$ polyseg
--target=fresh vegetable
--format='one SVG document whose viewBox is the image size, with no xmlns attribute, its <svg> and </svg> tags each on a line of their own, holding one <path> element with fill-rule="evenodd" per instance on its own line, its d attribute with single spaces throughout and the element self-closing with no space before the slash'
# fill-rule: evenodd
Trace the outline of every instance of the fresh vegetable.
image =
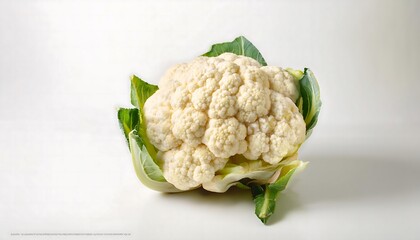
<svg viewBox="0 0 420 240">
<path fill-rule="evenodd" d="M 201 187 L 211 192 L 224 192 L 233 186 L 251 190 L 256 207 L 255 212 L 264 224 L 274 211 L 277 197 L 280 191 L 285 189 L 290 178 L 299 169 L 306 164 L 297 159 L 297 151 L 316 125 L 321 105 L 319 87 L 313 74 L 307 67 L 303 71 L 269 66 L 254 45 L 242 36 L 230 42 L 213 45 L 210 51 L 190 62 L 176 65 L 167 71 L 157 86 L 147 83 L 133 75 L 131 82 L 131 102 L 135 108 L 129 109 L 121 108 L 117 113 L 123 133 L 128 141 L 137 175 L 143 184 L 154 190 L 165 192 L 173 192 L 186 191 Z"/>
</svg>

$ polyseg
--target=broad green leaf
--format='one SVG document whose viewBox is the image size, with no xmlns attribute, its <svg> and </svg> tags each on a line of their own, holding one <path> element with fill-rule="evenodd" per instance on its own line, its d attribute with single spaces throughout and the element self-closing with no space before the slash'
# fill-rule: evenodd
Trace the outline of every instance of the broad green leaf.
<svg viewBox="0 0 420 240">
<path fill-rule="evenodd" d="M 129 133 L 133 130 L 137 128 L 137 126 L 139 123 L 139 114 L 138 109 L 134 108 L 132 109 L 120 108 L 118 111 L 118 119 L 120 124 L 120 128 L 122 129 L 128 144 L 129 139 L 128 138 Z"/>
<path fill-rule="evenodd" d="M 146 186 L 154 190 L 162 192 L 178 192 L 180 191 L 171 184 L 166 181 L 160 168 L 155 162 L 152 157 L 149 153 L 142 139 L 137 135 L 137 131 L 134 130 L 129 133 L 129 140 L 130 148 L 132 156 L 133 163 L 137 176 L 142 183 Z"/>
<path fill-rule="evenodd" d="M 134 75 L 131 78 L 131 104 L 141 110 L 143 109 L 144 104 L 148 98 L 152 95 L 158 90 L 158 86 L 150 84 L 146 82 Z"/>
<path fill-rule="evenodd" d="M 221 55 L 221 54 L 226 52 L 235 53 L 235 54 L 250 57 L 258 61 L 261 65 L 266 66 L 267 66 L 267 64 L 262 55 L 259 51 L 249 40 L 242 36 L 235 38 L 232 42 L 227 42 L 215 44 L 211 47 L 210 51 L 204 54 L 203 55 L 203 56 L 214 57 Z"/>
<path fill-rule="evenodd" d="M 308 138 L 311 133 L 317 122 L 320 109 L 322 104 L 320 98 L 320 91 L 318 83 L 313 73 L 309 68 L 305 68 L 303 78 L 299 82 L 301 96 L 302 102 L 301 112 L 305 121 L 306 125 L 306 134 Z"/>
<path fill-rule="evenodd" d="M 254 199 L 255 207 L 255 213 L 260 220 L 265 224 L 272 214 L 274 213 L 277 199 L 279 192 L 283 191 L 286 187 L 291 177 L 295 172 L 298 168 L 302 168 L 305 164 L 298 160 L 296 160 L 291 163 L 281 168 L 279 177 L 274 183 L 262 185 L 254 184 L 250 184 L 252 194 Z"/>
<path fill-rule="evenodd" d="M 138 136 L 141 138 L 152 158 L 155 159 L 156 155 L 156 152 L 153 145 L 149 141 L 146 132 L 146 127 L 144 118 L 143 111 L 144 104 L 148 98 L 152 95 L 158 90 L 158 86 L 150 84 L 144 81 L 137 76 L 133 75 L 131 79 L 131 102 L 138 110 L 138 116 L 139 122 L 136 129 L 138 132 Z"/>
</svg>

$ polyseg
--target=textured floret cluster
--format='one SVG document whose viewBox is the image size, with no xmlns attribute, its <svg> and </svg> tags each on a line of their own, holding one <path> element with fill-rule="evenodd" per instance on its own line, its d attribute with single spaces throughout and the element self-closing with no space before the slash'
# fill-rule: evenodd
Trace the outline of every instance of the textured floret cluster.
<svg viewBox="0 0 420 240">
<path fill-rule="evenodd" d="M 260 159 L 269 164 L 276 164 L 286 157 L 293 155 L 304 141 L 306 128 L 305 122 L 295 103 L 299 96 L 298 84 L 293 76 L 281 68 L 272 66 L 262 66 L 254 59 L 229 53 L 225 53 L 217 57 L 199 57 L 188 63 L 176 65 L 167 72 L 159 83 L 159 90 L 148 99 L 144 106 L 144 114 L 147 126 L 147 134 L 150 141 L 158 150 L 158 157 L 163 163 L 163 173 L 166 180 L 182 191 L 197 187 L 204 183 L 211 181 L 217 171 L 223 168 L 232 156 L 240 154 L 250 160 Z"/>
</svg>

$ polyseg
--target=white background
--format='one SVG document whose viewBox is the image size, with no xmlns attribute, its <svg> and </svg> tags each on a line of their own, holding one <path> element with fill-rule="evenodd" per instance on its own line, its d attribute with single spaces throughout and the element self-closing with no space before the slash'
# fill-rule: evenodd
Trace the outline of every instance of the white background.
<svg viewBox="0 0 420 240">
<path fill-rule="evenodd" d="M 238 1 L 138 1 L 0 1 L 0 239 L 225 239 L 229 237 L 235 239 L 420 239 L 420 182 L 419 125 L 420 5 L 419 1 Z M 129 107 L 129 75 L 135 74 L 152 83 L 157 83 L 163 72 L 173 64 L 189 60 L 207 51 L 212 43 L 231 40 L 242 34 L 256 45 L 270 65 L 299 68 L 310 67 L 315 73 L 321 86 L 323 105 L 318 125 L 309 141 L 301 149 L 301 160 L 311 161 L 308 168 L 294 180 L 278 201 L 278 207 L 268 226 L 263 226 L 254 215 L 254 207 L 249 193 L 234 190 L 222 195 L 200 191 L 171 195 L 157 193 L 142 186 L 135 176 L 129 152 L 119 129 L 116 114 L 117 107 Z M 130 236 L 12 236 L 11 233 L 130 233 Z"/>
</svg>

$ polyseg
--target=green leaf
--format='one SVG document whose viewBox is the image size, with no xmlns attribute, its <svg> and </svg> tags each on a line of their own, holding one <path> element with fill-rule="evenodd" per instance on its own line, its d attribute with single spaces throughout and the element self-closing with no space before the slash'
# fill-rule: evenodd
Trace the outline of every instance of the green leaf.
<svg viewBox="0 0 420 240">
<path fill-rule="evenodd" d="M 299 82 L 300 90 L 302 101 L 302 106 L 300 110 L 304 118 L 306 125 L 306 134 L 308 138 L 311 133 L 317 122 L 320 110 L 322 103 L 320 97 L 320 91 L 318 83 L 313 73 L 309 68 L 305 68 L 303 78 Z"/>
<path fill-rule="evenodd" d="M 176 188 L 171 184 L 166 181 L 160 168 L 155 162 L 152 157 L 149 153 L 144 143 L 142 138 L 139 137 L 136 130 L 134 130 L 129 133 L 129 140 L 130 148 L 132 156 L 133 163 L 137 176 L 142 183 L 146 186 L 154 190 L 162 192 L 179 192 L 180 190 Z"/>
<path fill-rule="evenodd" d="M 212 45 L 210 51 L 204 54 L 203 55 L 203 56 L 214 57 L 221 55 L 223 53 L 228 52 L 253 58 L 254 59 L 259 62 L 262 66 L 267 66 L 267 64 L 262 55 L 259 51 L 249 40 L 242 36 L 235 38 L 232 42 L 226 42 Z"/>
<path fill-rule="evenodd" d="M 260 220 L 265 224 L 272 214 L 274 213 L 277 199 L 279 192 L 283 191 L 286 187 L 290 179 L 293 174 L 299 167 L 303 167 L 305 164 L 302 162 L 297 160 L 292 163 L 283 167 L 281 170 L 279 177 L 274 183 L 262 185 L 254 184 L 250 184 L 252 194 L 254 199 L 255 207 L 255 213 Z"/>
<path fill-rule="evenodd" d="M 133 130 L 137 128 L 137 126 L 139 123 L 139 114 L 138 109 L 134 108 L 132 109 L 120 108 L 118 111 L 118 118 L 120 126 L 123 132 L 128 144 L 129 139 L 128 138 L 129 133 Z"/>
<path fill-rule="evenodd" d="M 158 86 L 148 83 L 136 76 L 134 74 L 131 78 L 131 102 L 138 110 L 138 118 L 139 120 L 136 129 L 138 131 L 138 135 L 142 140 L 148 151 L 154 160 L 156 156 L 156 152 L 154 147 L 149 141 L 146 132 L 146 127 L 144 118 L 143 114 L 143 110 L 144 104 L 148 98 L 154 94 L 158 90 Z"/>
<path fill-rule="evenodd" d="M 144 81 L 138 77 L 134 75 L 131 78 L 131 104 L 141 110 L 143 109 L 144 104 L 148 98 L 152 95 L 158 90 L 158 86 L 150 84 Z"/>
</svg>

